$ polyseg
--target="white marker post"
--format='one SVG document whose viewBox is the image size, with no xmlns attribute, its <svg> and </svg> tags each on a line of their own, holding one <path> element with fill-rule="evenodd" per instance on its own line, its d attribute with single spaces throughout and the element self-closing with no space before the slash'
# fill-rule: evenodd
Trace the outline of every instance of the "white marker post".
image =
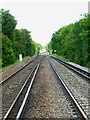
<svg viewBox="0 0 90 120">
<path fill-rule="evenodd" d="M 19 54 L 19 60 L 22 61 L 22 54 Z"/>
<path fill-rule="evenodd" d="M 56 50 L 54 50 L 54 53 L 56 53 Z"/>
</svg>

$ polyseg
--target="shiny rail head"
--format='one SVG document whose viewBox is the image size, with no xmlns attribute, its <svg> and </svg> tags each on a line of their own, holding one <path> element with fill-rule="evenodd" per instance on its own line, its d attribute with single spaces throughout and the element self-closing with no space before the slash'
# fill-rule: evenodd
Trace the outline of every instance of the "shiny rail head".
<svg viewBox="0 0 90 120">
<path fill-rule="evenodd" d="M 19 120 L 23 111 L 25 105 L 29 94 L 34 80 L 36 76 L 38 70 L 41 62 L 39 62 L 34 73 L 33 77 L 29 86 L 26 94 L 21 106 L 17 114 L 16 119 L 17 120 Z"/>
<path fill-rule="evenodd" d="M 29 76 L 28 75 L 27 79 L 22 87 L 20 91 L 13 102 L 9 109 L 5 115 L 3 119 L 6 120 L 11 112 L 18 99 L 22 92 L 28 81 L 30 77 L 33 73 L 34 72 L 36 71 L 37 67 L 39 68 L 41 62 L 41 58 L 38 63 L 37 61 L 37 64 L 33 69 Z"/>
</svg>

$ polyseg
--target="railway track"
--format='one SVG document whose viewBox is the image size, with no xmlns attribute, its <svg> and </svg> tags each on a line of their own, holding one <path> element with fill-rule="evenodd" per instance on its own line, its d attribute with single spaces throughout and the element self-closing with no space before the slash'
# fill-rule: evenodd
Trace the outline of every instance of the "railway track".
<svg viewBox="0 0 90 120">
<path fill-rule="evenodd" d="M 71 92 L 68 87 L 58 73 L 55 68 L 55 67 L 52 62 L 51 63 L 49 59 L 48 59 L 50 64 L 58 78 L 63 86 L 67 95 L 69 98 L 68 98 L 72 103 L 74 105 L 75 109 L 79 115 L 80 119 L 83 120 L 88 120 L 89 118 L 88 117 L 78 102 L 75 98 L 75 97 Z"/>
<path fill-rule="evenodd" d="M 2 117 L 4 116 L 11 105 L 13 101 L 17 95 L 24 83 L 25 83 L 26 79 L 31 72 L 32 72 L 33 68 L 37 63 L 39 59 L 40 55 L 39 57 L 36 57 L 29 62 L 21 68 L 17 70 L 17 71 L 13 73 L 8 77 L 3 80 L 0 85 L 0 87 L 2 90 L 2 112 L 0 112 L 0 116 L 2 113 Z"/>
<path fill-rule="evenodd" d="M 39 61 L 35 67 L 34 67 L 32 71 L 28 77 L 26 81 L 22 87 L 19 93 L 13 102 L 11 106 L 4 117 L 5 120 L 9 120 L 11 118 L 17 118 L 17 120 L 20 116 L 22 112 L 22 111 L 24 108 L 25 103 L 27 99 L 28 95 L 30 91 L 35 77 L 40 65 L 40 63 Z"/>
<path fill-rule="evenodd" d="M 29 103 L 27 101 L 29 95 L 32 87 L 33 82 L 36 77 L 36 75 L 38 71 L 41 61 L 40 59 L 40 62 L 35 67 L 32 72 L 27 79 L 24 85 L 16 98 L 8 111 L 4 117 L 4 119 L 16 118 L 17 119 L 24 118 L 21 116 L 23 116 L 25 112 L 24 112 L 26 108 L 27 104 L 27 102 L 29 107 Z M 86 114 L 78 103 L 74 96 L 73 95 L 70 91 L 69 89 L 60 76 L 55 68 L 53 64 L 47 56 L 47 58 L 51 67 L 50 70 L 52 67 L 52 71 L 54 71 L 54 74 L 58 80 L 61 87 L 59 88 L 62 88 L 63 93 L 65 96 L 67 103 L 69 103 L 70 107 L 70 109 L 72 109 L 74 117 L 76 116 L 76 118 L 80 118 L 82 120 L 88 120 L 88 118 Z M 47 59 L 45 57 L 41 59 L 43 60 L 44 58 L 44 60 Z M 48 74 L 46 71 L 46 75 Z M 35 89 L 37 88 L 36 86 Z M 49 84 L 48 82 L 47 84 Z M 41 87 L 42 89 L 42 86 Z"/>
<path fill-rule="evenodd" d="M 27 66 L 33 62 L 33 61 L 37 59 L 37 57 L 36 57 L 22 67 L 7 77 L 1 81 L 0 80 L 0 85 L 4 84 L 5 82 L 18 73 L 22 70 Z"/>
<path fill-rule="evenodd" d="M 90 84 L 89 86 L 90 82 L 90 71 L 86 71 L 82 69 L 68 63 L 53 56 L 50 57 L 53 58 L 55 60 L 59 63 L 63 65 L 68 68 L 80 77 L 82 78 L 82 81 L 81 81 L 84 85 L 85 81 L 87 81 L 85 82 L 89 84 L 87 86 L 86 83 L 83 87 L 86 85 L 87 87 L 88 88 L 84 89 L 83 93 L 85 90 L 86 92 L 87 90 L 86 95 L 83 96 L 83 94 L 80 96 L 78 96 L 78 91 L 77 94 L 76 98 L 81 107 L 85 112 L 89 118 L 90 120 L 90 101 L 89 103 L 90 95 L 89 94 L 90 90 L 90 86 L 89 88 Z M 78 85 L 79 81 L 77 84 L 79 89 L 79 86 L 81 89 L 82 92 L 82 89 L 79 84 Z M 76 88 L 72 86 L 74 90 L 75 88 L 76 90 L 77 92 L 77 88 Z M 73 94 L 75 94 L 74 91 Z M 84 83 L 83 82 L 84 79 Z"/>
<path fill-rule="evenodd" d="M 86 78 L 84 79 L 89 80 L 90 83 L 90 72 L 88 72 L 77 67 L 66 62 L 57 58 L 53 56 L 49 56 L 51 57 L 63 65 L 71 70 L 76 73 L 83 78 Z"/>
<path fill-rule="evenodd" d="M 86 76 L 82 76 L 81 72 L 80 74 L 78 73 L 77 75 L 76 73 L 73 68 L 73 70 L 70 69 L 69 71 L 68 67 L 65 66 L 67 65 L 64 65 L 58 60 L 51 57 L 49 57 L 53 60 L 51 61 L 54 62 L 55 67 L 57 70 L 59 74 L 63 79 L 65 83 L 69 88 L 72 93 L 79 104 L 85 113 L 88 117 L 89 119 L 90 117 L 90 109 L 89 98 L 90 100 L 89 93 L 90 88 L 89 85 L 90 83 L 89 78 L 88 80 Z"/>
</svg>

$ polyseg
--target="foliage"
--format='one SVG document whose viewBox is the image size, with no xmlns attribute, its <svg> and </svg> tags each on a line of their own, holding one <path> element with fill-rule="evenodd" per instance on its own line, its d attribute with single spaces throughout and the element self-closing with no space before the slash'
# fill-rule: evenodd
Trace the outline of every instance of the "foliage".
<svg viewBox="0 0 90 120">
<path fill-rule="evenodd" d="M 42 46 L 34 41 L 32 41 L 31 44 L 31 48 L 32 52 L 31 50 L 31 56 L 35 55 L 33 54 L 39 55 L 41 47 Z"/>
<path fill-rule="evenodd" d="M 45 48 L 46 48 L 47 52 L 49 52 L 51 55 L 52 51 L 52 41 L 50 41 L 49 44 L 47 44 Z"/>
<path fill-rule="evenodd" d="M 12 34 L 15 27 L 17 23 L 17 21 L 16 21 L 14 16 L 12 16 L 9 12 L 9 10 L 5 11 L 3 10 L 5 9 L 1 9 L 0 12 L 2 15 L 2 30 L 3 34 L 9 36 L 7 37 L 12 38 Z"/>
<path fill-rule="evenodd" d="M 28 30 L 24 29 L 19 29 L 21 30 L 15 29 L 13 35 L 13 44 L 14 46 L 13 47 L 15 54 L 16 59 L 18 59 L 19 54 L 22 54 L 23 56 L 23 57 L 31 55 L 31 39 L 30 32 Z M 16 53 L 16 51 L 17 51 L 17 52 Z"/>
<path fill-rule="evenodd" d="M 0 49 L 2 52 L 1 51 L 2 55 L 2 64 L 3 68 L 5 66 L 7 66 L 13 63 L 17 60 L 18 60 L 19 54 L 22 54 L 23 57 L 29 56 L 33 56 L 34 54 L 38 55 L 40 50 L 41 49 L 39 44 L 38 44 L 33 41 L 32 40 L 30 33 L 27 29 L 15 29 L 17 22 L 15 19 L 15 17 L 10 14 L 8 10 L 6 11 L 3 10 L 5 9 L 1 9 L 0 12 L 0 17 L 1 19 L 2 16 L 2 20 L 0 19 L 0 24 L 2 22 L 2 32 L 1 29 L 0 30 L 1 31 L 0 34 L 3 34 L 1 35 L 0 35 L 0 39 L 2 39 L 2 40 L 2 45 L 0 41 Z M 1 53 L 0 56 L 1 58 Z M 1 37 L 2 35 L 2 38 Z"/>
<path fill-rule="evenodd" d="M 74 24 L 70 24 L 59 29 L 59 30 L 54 33 L 53 34 L 51 40 L 47 46 L 47 49 L 50 53 L 51 49 L 53 54 L 54 52 L 55 49 L 57 54 L 58 55 L 63 56 L 70 61 L 77 63 L 84 66 L 90 67 L 90 60 L 89 62 L 90 54 L 90 45 L 89 47 L 90 41 L 90 15 L 88 14 L 86 15 L 85 13 L 84 17 L 75 23 Z"/>
<path fill-rule="evenodd" d="M 11 41 L 10 40 L 6 35 L 2 35 L 2 52 L 3 50 L 2 59 L 2 64 L 3 62 L 2 66 L 4 67 L 11 64 L 15 62 L 15 58 L 14 53 L 12 47 Z"/>
</svg>

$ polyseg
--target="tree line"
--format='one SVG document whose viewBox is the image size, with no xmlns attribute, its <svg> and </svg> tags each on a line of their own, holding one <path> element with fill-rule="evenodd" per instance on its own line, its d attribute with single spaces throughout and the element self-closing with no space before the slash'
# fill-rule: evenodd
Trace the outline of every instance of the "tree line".
<svg viewBox="0 0 90 120">
<path fill-rule="evenodd" d="M 57 55 L 59 55 L 63 56 L 69 60 L 70 61 L 74 62 L 83 66 L 85 66 L 90 67 L 90 14 L 85 14 L 80 20 L 74 23 L 61 27 L 59 30 L 52 34 L 52 36 L 51 40 L 46 47 L 47 51 L 51 53 L 51 54 L 56 52 Z"/>
<path fill-rule="evenodd" d="M 22 54 L 23 57 L 28 56 L 38 55 L 41 48 L 41 45 L 32 40 L 31 36 L 31 32 L 26 29 L 17 29 L 15 28 L 17 24 L 17 20 L 15 18 L 12 14 L 11 15 L 9 10 L 7 10 L 1 9 L 0 12 L 0 22 L 2 25 L 2 29 L 0 37 L 1 35 L 2 37 L 2 46 L 0 46 L 1 51 L 2 50 L 1 54 L 2 52 L 2 67 L 8 66 L 9 65 L 13 63 L 20 58 L 18 58 L 20 53 L 21 54 Z"/>
</svg>

